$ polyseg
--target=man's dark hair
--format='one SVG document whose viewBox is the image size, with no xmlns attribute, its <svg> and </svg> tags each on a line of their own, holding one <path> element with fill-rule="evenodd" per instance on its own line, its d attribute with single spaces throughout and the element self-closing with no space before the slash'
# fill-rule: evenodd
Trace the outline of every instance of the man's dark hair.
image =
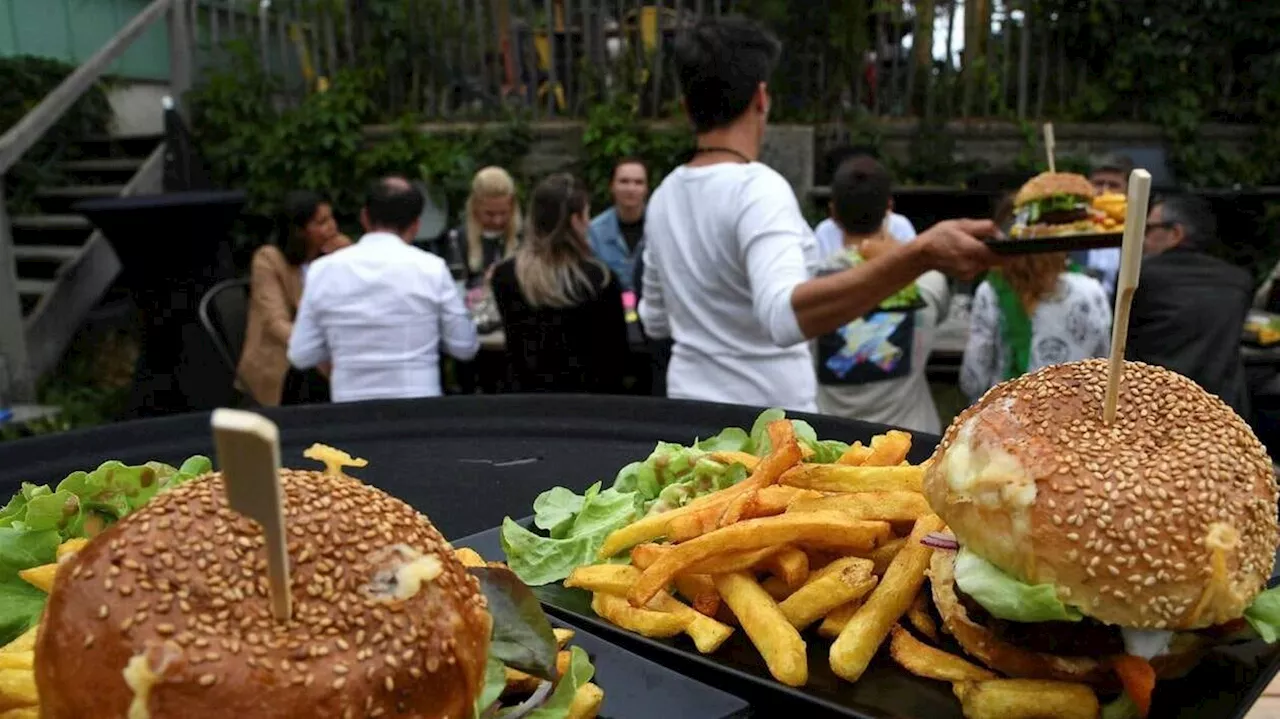
<svg viewBox="0 0 1280 719">
<path fill-rule="evenodd" d="M 423 194 L 415 185 L 404 178 L 392 176 L 380 179 L 371 184 L 368 190 L 364 207 L 369 225 L 374 228 L 390 230 L 399 233 L 404 232 L 418 220 L 424 208 L 425 200 Z"/>
<path fill-rule="evenodd" d="M 1126 155 L 1117 153 L 1113 153 L 1105 156 L 1094 166 L 1093 171 L 1107 171 L 1120 173 L 1128 177 L 1129 173 L 1134 169 L 1134 163 L 1132 159 Z"/>
<path fill-rule="evenodd" d="M 891 201 L 892 181 L 888 172 L 881 163 L 870 157 L 860 156 L 848 160 L 838 168 L 832 181 L 832 207 L 835 220 L 847 234 L 871 234 L 882 226 Z"/>
<path fill-rule="evenodd" d="M 1196 196 L 1184 194 L 1163 197 L 1158 203 L 1163 209 L 1162 214 L 1164 222 L 1183 226 L 1184 237 L 1181 247 L 1198 250 L 1205 250 L 1215 242 L 1217 231 L 1217 219 L 1212 208 L 1206 200 Z"/>
<path fill-rule="evenodd" d="M 876 160 L 880 159 L 878 151 L 870 145 L 839 145 L 827 151 L 823 158 L 823 168 L 825 180 L 821 184 L 830 184 L 840 166 L 847 161 L 857 157 L 868 157 Z"/>
<path fill-rule="evenodd" d="M 626 165 L 639 165 L 644 171 L 647 183 L 650 173 L 647 163 L 641 158 L 637 156 L 624 156 L 615 162 L 611 173 L 610 180 L 611 184 L 616 177 L 617 170 Z"/>
<path fill-rule="evenodd" d="M 685 105 L 696 132 L 703 133 L 729 125 L 747 111 L 760 83 L 766 82 L 776 65 L 781 52 L 781 45 L 776 37 L 752 21 L 736 16 L 703 19 L 677 38 L 674 47 L 674 61 Z"/>
</svg>

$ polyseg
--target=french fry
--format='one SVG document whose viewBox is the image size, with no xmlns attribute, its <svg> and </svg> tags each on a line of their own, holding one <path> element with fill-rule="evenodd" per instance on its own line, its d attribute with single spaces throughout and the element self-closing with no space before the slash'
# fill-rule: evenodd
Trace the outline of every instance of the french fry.
<svg viewBox="0 0 1280 719">
<path fill-rule="evenodd" d="M 40 710 L 38 706 L 27 706 L 0 711 L 0 719 L 39 719 L 40 715 Z"/>
<path fill-rule="evenodd" d="M 849 681 L 855 681 L 861 676 L 881 643 L 907 609 L 922 585 L 932 549 L 920 542 L 925 535 L 943 529 L 944 523 L 935 514 L 918 519 L 905 545 L 890 565 L 878 585 L 842 631 L 832 646 L 829 654 L 831 667 L 837 675 Z"/>
<path fill-rule="evenodd" d="M 871 448 L 865 446 L 859 441 L 853 443 L 842 455 L 837 461 L 837 464 L 852 466 L 859 466 L 863 465 L 872 452 Z"/>
<path fill-rule="evenodd" d="M 774 576 L 782 579 L 793 590 L 799 588 L 807 581 L 809 574 L 808 556 L 805 552 L 794 547 L 787 547 L 765 560 L 761 565 Z"/>
<path fill-rule="evenodd" d="M 593 683 L 589 682 L 577 688 L 568 711 L 567 719 L 596 719 L 604 698 L 604 694 L 600 687 Z"/>
<path fill-rule="evenodd" d="M 774 678 L 790 686 L 803 686 L 808 678 L 806 646 L 798 631 L 789 623 L 776 604 L 751 576 L 740 572 L 715 576 L 716 586 L 725 602 L 737 617 L 743 629 L 761 654 Z"/>
<path fill-rule="evenodd" d="M 53 587 L 55 577 L 58 566 L 58 563 L 51 563 L 20 570 L 18 573 L 19 577 L 33 586 L 47 593 L 51 592 Z"/>
<path fill-rule="evenodd" d="M 504 666 L 505 680 L 505 685 L 502 692 L 503 696 L 530 694 L 538 688 L 542 680 L 520 671 Z M 560 657 L 557 656 L 557 664 Z"/>
<path fill-rule="evenodd" d="M 774 575 L 766 578 L 761 584 L 762 588 L 777 602 L 781 602 L 794 592 L 780 577 Z"/>
<path fill-rule="evenodd" d="M 753 471 L 759 462 L 760 458 L 749 453 L 733 451 L 715 451 L 710 453 L 709 458 L 723 465 L 741 464 L 749 472 Z"/>
<path fill-rule="evenodd" d="M 906 538 L 897 538 L 887 542 L 871 551 L 867 556 L 874 562 L 874 573 L 878 575 L 883 575 L 899 552 L 906 544 Z"/>
<path fill-rule="evenodd" d="M 931 512 L 927 501 L 922 494 L 916 492 L 898 491 L 887 491 L 829 495 L 816 498 L 797 498 L 786 508 L 786 512 L 800 512 L 830 510 L 842 511 L 857 519 L 864 519 L 897 522 L 909 522 Z"/>
<path fill-rule="evenodd" d="M 865 595 L 873 589 L 877 582 L 877 578 L 871 574 L 872 564 L 870 560 L 852 557 L 834 562 L 779 604 L 779 608 L 790 623 L 798 629 L 802 630 L 839 607 Z"/>
<path fill-rule="evenodd" d="M 466 567 L 485 567 L 487 564 L 483 557 L 473 549 L 463 547 L 453 549 L 456 558 Z"/>
<path fill-rule="evenodd" d="M 72 538 L 61 543 L 56 550 L 56 559 L 61 560 L 85 547 L 89 540 L 85 538 Z"/>
<path fill-rule="evenodd" d="M 34 653 L 31 651 L 20 651 L 7 652 L 0 652 L 0 670 L 9 669 L 21 669 L 31 671 L 34 666 Z"/>
<path fill-rule="evenodd" d="M 884 434 L 873 437 L 871 441 L 871 452 L 862 463 L 866 466 L 891 466 L 898 465 L 904 461 L 911 448 L 912 439 L 910 434 L 897 430 L 891 430 Z"/>
<path fill-rule="evenodd" d="M 715 652 L 733 633 L 732 627 L 689 607 L 664 592 L 656 597 L 651 604 L 659 610 L 679 616 L 687 620 L 685 632 L 692 640 L 700 653 L 707 654 Z"/>
<path fill-rule="evenodd" d="M 793 543 L 812 543 L 823 547 L 867 551 L 889 537 L 889 524 L 854 520 L 839 512 L 814 512 L 810 513 L 787 514 L 744 521 L 712 532 L 676 546 L 647 568 L 627 595 L 634 606 L 642 606 L 672 581 L 676 575 L 689 571 L 706 560 L 729 551 L 746 551 L 765 548 L 774 548 Z"/>
<path fill-rule="evenodd" d="M 674 582 L 677 592 L 686 599 L 694 610 L 709 617 L 715 617 L 721 605 L 720 597 L 710 576 L 703 574 L 685 574 L 676 577 Z"/>
<path fill-rule="evenodd" d="M 34 706 L 38 704 L 38 696 L 35 685 L 34 672 L 28 669 L 5 669 L 0 671 L 0 710 L 5 710 L 23 707 Z"/>
<path fill-rule="evenodd" d="M 802 464 L 788 470 L 779 480 L 780 484 L 827 492 L 869 492 L 906 491 L 922 493 L 924 466 L 897 466 L 887 467 L 865 466 L 848 466 L 837 464 Z"/>
<path fill-rule="evenodd" d="M 655 561 L 663 553 L 669 550 L 671 546 L 655 543 L 644 543 L 631 548 L 630 555 L 632 566 L 640 570 L 644 570 Z"/>
<path fill-rule="evenodd" d="M 615 564 L 603 564 L 582 566 L 575 568 L 562 584 L 566 587 L 583 589 L 595 593 L 602 593 L 625 596 L 630 587 L 640 577 L 640 571 L 635 566 Z"/>
<path fill-rule="evenodd" d="M 997 679 L 979 682 L 960 682 L 953 684 L 953 691 L 960 700 L 965 719 L 1039 719 L 1043 717 L 1058 719 L 1096 719 L 1100 712 L 1099 702 L 1093 690 L 1087 685 L 1059 681 L 1019 679 Z"/>
<path fill-rule="evenodd" d="M 562 677 L 567 674 L 571 661 L 571 652 L 566 650 L 561 650 L 557 652 L 556 661 L 556 677 Z"/>
<path fill-rule="evenodd" d="M 784 546 L 771 546 L 758 549 L 732 552 L 708 558 L 693 565 L 686 572 L 696 574 L 717 574 L 748 570 L 756 568 L 784 549 Z"/>
<path fill-rule="evenodd" d="M 658 638 L 669 638 L 685 631 L 690 621 L 690 616 L 634 607 L 625 598 L 596 592 L 593 596 L 591 607 L 595 613 L 616 625 L 647 637 Z"/>
<path fill-rule="evenodd" d="M 981 681 L 999 678 L 997 674 L 959 657 L 921 642 L 897 624 L 891 631 L 890 654 L 897 663 L 912 674 L 926 678 L 952 682 Z"/>
<path fill-rule="evenodd" d="M 575 630 L 564 628 L 553 628 L 553 633 L 556 640 L 558 650 L 559 649 L 564 649 L 568 643 L 575 635 Z"/>
<path fill-rule="evenodd" d="M 737 522 L 745 516 L 761 516 L 748 511 L 757 503 L 759 489 L 752 489 L 741 494 L 727 505 L 718 520 L 716 526 L 723 527 Z M 684 541 L 681 539 L 672 539 L 676 541 Z"/>
<path fill-rule="evenodd" d="M 823 637 L 829 639 L 836 639 L 861 605 L 862 599 L 856 599 L 835 609 L 826 615 L 819 627 L 818 634 Z"/>
<path fill-rule="evenodd" d="M 34 651 L 35 644 L 39 627 L 38 625 L 30 628 L 11 642 L 0 649 L 0 652 L 13 652 Z"/>
<path fill-rule="evenodd" d="M 925 591 L 921 590 L 916 596 L 906 614 L 908 620 L 915 629 L 932 641 L 936 642 L 940 641 L 937 627 L 928 609 L 928 602 Z"/>
</svg>

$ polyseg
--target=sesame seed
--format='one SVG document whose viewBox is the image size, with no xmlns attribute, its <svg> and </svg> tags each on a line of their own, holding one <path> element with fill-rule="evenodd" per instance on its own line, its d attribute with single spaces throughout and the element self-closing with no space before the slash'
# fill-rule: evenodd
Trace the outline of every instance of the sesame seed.
<svg viewBox="0 0 1280 719">
<path fill-rule="evenodd" d="M 198 682 L 201 686 L 208 687 L 214 685 L 217 681 L 217 676 L 207 672 L 199 677 Z"/>
</svg>

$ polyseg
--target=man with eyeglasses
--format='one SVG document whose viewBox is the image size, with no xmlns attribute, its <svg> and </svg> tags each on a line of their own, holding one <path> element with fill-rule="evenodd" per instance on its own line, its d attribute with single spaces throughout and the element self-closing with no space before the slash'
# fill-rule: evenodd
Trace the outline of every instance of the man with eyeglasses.
<svg viewBox="0 0 1280 719">
<path fill-rule="evenodd" d="M 1216 239 L 1216 219 L 1208 203 L 1200 198 L 1180 194 L 1158 201 L 1149 212 L 1144 241 L 1144 257 L 1139 286 L 1133 300 L 1126 357 L 1164 367 L 1187 376 L 1231 405 L 1241 416 L 1248 417 L 1249 402 L 1240 350 L 1243 325 L 1252 300 L 1252 278 L 1247 271 L 1207 253 Z"/>
</svg>

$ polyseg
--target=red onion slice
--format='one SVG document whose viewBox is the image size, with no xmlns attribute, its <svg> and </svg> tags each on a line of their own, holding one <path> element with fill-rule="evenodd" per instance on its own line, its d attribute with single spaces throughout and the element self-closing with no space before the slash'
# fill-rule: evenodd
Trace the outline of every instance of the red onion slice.
<svg viewBox="0 0 1280 719">
<path fill-rule="evenodd" d="M 504 717 L 504 719 L 519 719 L 525 716 L 541 706 L 550 695 L 554 686 L 552 682 L 547 681 L 543 681 L 528 699 L 512 708 Z"/>
<path fill-rule="evenodd" d="M 960 546 L 953 535 L 941 533 L 932 533 L 925 535 L 920 542 L 925 545 L 936 549 L 953 550 L 958 550 Z"/>
</svg>

